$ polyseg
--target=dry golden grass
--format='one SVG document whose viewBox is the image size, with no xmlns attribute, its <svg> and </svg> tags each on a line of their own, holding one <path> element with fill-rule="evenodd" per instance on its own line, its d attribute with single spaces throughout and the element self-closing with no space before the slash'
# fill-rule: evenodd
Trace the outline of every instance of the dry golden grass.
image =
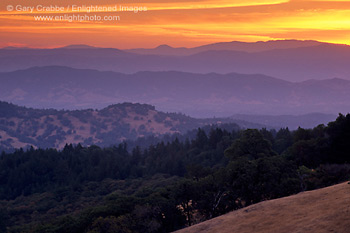
<svg viewBox="0 0 350 233">
<path fill-rule="evenodd" d="M 179 231 L 176 233 L 192 233 L 196 232 L 219 233 L 279 233 L 304 232 L 321 233 L 325 232 L 350 233 L 350 184 L 344 183 L 317 190 L 300 193 L 292 196 L 263 202 L 226 214 Z"/>
<path fill-rule="evenodd" d="M 91 110 L 91 119 L 84 121 L 75 116 L 65 113 L 64 112 L 63 117 L 71 122 L 71 126 L 64 125 L 56 115 L 45 115 L 39 118 L 35 119 L 39 127 L 33 127 L 32 120 L 24 119 L 15 117 L 7 118 L 0 118 L 0 120 L 5 120 L 5 122 L 11 122 L 14 126 L 6 125 L 7 129 L 0 129 L 0 135 L 1 141 L 11 140 L 6 144 L 10 144 L 12 148 L 25 148 L 32 145 L 32 143 L 21 141 L 22 139 L 18 137 L 12 137 L 9 132 L 20 130 L 25 131 L 29 128 L 37 128 L 25 136 L 37 142 L 39 136 L 45 135 L 49 124 L 46 121 L 47 117 L 51 118 L 50 124 L 58 127 L 61 131 L 65 132 L 65 135 L 60 135 L 61 137 L 51 146 L 60 150 L 67 144 L 75 144 L 82 143 L 86 140 L 91 138 L 91 144 L 95 144 L 103 142 L 103 140 L 97 136 L 97 131 L 92 132 L 91 130 L 94 126 L 91 121 L 103 122 L 106 127 L 105 128 L 99 127 L 99 134 L 108 133 L 119 130 L 114 124 L 117 123 L 130 127 L 129 132 L 136 132 L 137 137 L 143 137 L 150 133 L 156 136 L 176 133 L 180 132 L 172 129 L 172 127 L 180 124 L 180 120 L 174 120 L 167 116 L 166 120 L 172 123 L 166 126 L 165 121 L 158 121 L 156 120 L 158 112 L 155 110 L 148 110 L 146 114 L 140 114 L 135 111 L 135 109 L 128 107 L 126 109 L 127 115 L 121 117 L 120 113 L 116 113 L 110 112 L 109 116 L 103 116 L 99 115 L 98 111 Z M 57 130 L 52 130 L 50 134 L 45 136 L 57 136 Z M 116 142 L 128 139 L 122 136 L 119 138 L 115 138 Z M 144 126 L 144 130 L 139 130 L 140 126 Z M 138 120 L 134 119 L 138 116 Z M 67 133 L 70 131 L 75 133 Z"/>
</svg>

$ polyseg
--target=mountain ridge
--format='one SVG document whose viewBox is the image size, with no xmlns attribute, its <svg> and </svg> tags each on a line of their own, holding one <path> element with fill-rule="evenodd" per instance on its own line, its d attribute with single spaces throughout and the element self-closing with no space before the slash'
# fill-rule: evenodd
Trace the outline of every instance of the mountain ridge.
<svg viewBox="0 0 350 233">
<path fill-rule="evenodd" d="M 181 112 L 194 117 L 226 117 L 236 114 L 273 115 L 298 115 L 316 112 L 329 114 L 346 113 L 350 107 L 348 101 L 348 94 L 350 90 L 350 81 L 338 79 L 334 80 L 317 80 L 306 82 L 291 82 L 260 74 L 250 75 L 234 73 L 224 74 L 211 73 L 203 74 L 173 71 L 158 72 L 146 71 L 129 74 L 107 71 L 100 71 L 89 69 L 79 69 L 57 66 L 36 67 L 25 70 L 0 73 L 0 100 L 35 108 L 76 109 L 93 108 L 99 109 L 111 104 L 123 102 L 144 103 L 153 105 L 163 111 L 174 112 Z"/>
<path fill-rule="evenodd" d="M 323 79 L 336 77 L 345 79 L 349 79 L 350 69 L 347 61 L 350 60 L 350 46 L 345 45 L 313 42 L 294 42 L 283 41 L 274 43 L 288 44 L 285 46 L 276 46 L 253 52 L 249 52 L 247 50 L 218 49 L 212 46 L 206 47 L 189 54 L 181 54 L 181 56 L 173 56 L 175 51 L 187 51 L 187 48 L 175 48 L 165 45 L 155 48 L 155 50 L 164 51 L 160 54 L 145 53 L 141 54 L 135 53 L 129 50 L 123 50 L 111 48 L 74 48 L 36 49 L 0 49 L 0 71 L 6 72 L 29 68 L 35 66 L 49 66 L 53 65 L 66 66 L 82 69 L 89 68 L 104 71 L 112 71 L 130 74 L 140 71 L 167 71 L 172 70 L 197 73 L 207 73 L 214 72 L 222 74 L 233 72 L 247 74 L 251 74 L 258 73 L 279 78 L 290 81 L 304 81 L 310 79 Z M 297 43 L 305 44 L 305 46 L 289 46 L 289 43 Z M 251 44 L 245 43 L 246 47 L 252 49 Z M 140 49 L 143 51 L 149 51 L 146 49 Z"/>
</svg>

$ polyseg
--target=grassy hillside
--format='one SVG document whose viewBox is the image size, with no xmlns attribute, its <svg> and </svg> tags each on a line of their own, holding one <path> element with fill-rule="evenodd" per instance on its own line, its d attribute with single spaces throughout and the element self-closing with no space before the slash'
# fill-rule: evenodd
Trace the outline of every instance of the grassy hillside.
<svg viewBox="0 0 350 233">
<path fill-rule="evenodd" d="M 153 106 L 144 104 L 135 104 L 127 103 L 111 105 L 101 110 L 95 110 L 91 109 L 70 111 L 47 109 L 33 109 L 18 106 L 4 102 L 0 102 L 0 151 L 3 150 L 23 147 L 56 148 L 62 149 L 66 143 L 89 145 L 94 144 L 104 146 L 114 145 L 125 140 L 132 140 L 140 137 L 155 136 L 178 133 L 184 133 L 189 130 L 211 123 L 217 123 L 215 120 L 207 121 L 198 120 L 181 114 L 173 113 L 166 113 L 158 111 Z"/>
<path fill-rule="evenodd" d="M 346 183 L 336 185 L 317 190 L 300 193 L 292 196 L 263 202 L 241 209 L 187 228 L 176 232 L 179 233 L 197 233 L 201 232 L 212 233 L 228 233 L 237 232 L 241 233 L 270 232 L 288 233 L 293 232 L 345 232 L 349 232 L 350 226 L 350 184 Z"/>
</svg>

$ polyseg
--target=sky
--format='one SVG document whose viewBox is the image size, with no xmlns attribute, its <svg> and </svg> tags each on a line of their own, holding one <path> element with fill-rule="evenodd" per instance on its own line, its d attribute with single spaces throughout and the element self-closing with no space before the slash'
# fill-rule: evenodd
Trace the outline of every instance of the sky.
<svg viewBox="0 0 350 233">
<path fill-rule="evenodd" d="M 167 44 L 174 47 L 193 47 L 217 42 L 240 41 L 248 42 L 291 39 L 306 40 L 313 40 L 350 45 L 350 1 L 304 0 L 196 0 L 189 1 L 183 0 L 77 0 L 1 0 L 0 5 L 0 47 L 12 46 L 42 48 L 51 48 L 74 44 L 86 44 L 101 47 L 111 47 L 123 49 L 134 48 L 151 48 L 163 44 Z"/>
</svg>

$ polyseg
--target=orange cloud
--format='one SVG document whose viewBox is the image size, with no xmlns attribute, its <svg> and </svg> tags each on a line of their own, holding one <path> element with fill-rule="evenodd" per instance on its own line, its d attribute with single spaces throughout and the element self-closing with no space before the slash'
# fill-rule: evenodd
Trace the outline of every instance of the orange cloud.
<svg viewBox="0 0 350 233">
<path fill-rule="evenodd" d="M 86 11 L 72 12 L 71 4 L 82 5 L 114 6 L 117 2 L 108 0 L 92 1 L 69 1 L 65 0 L 45 1 L 33 0 L 30 5 L 41 4 L 46 5 L 55 4 L 65 7 L 64 11 L 37 12 L 7 11 L 6 7 L 10 5 L 15 6 L 25 1 L 4 0 L 0 4 L 0 45 L 9 44 L 25 44 L 35 47 L 48 47 L 78 43 L 84 43 L 98 46 L 123 48 L 142 47 L 152 47 L 165 43 L 175 46 L 183 46 L 190 47 L 214 42 L 238 40 L 243 41 L 250 41 L 282 39 L 309 39 L 339 43 L 350 44 L 348 37 L 350 29 L 350 1 L 300 0 L 285 1 L 281 0 L 265 0 L 239 1 L 225 0 L 220 1 L 206 0 L 179 1 L 171 0 L 165 1 L 155 0 L 151 1 L 139 0 L 138 3 L 125 1 L 116 5 L 146 7 L 148 11 L 142 12 L 112 12 L 98 11 L 89 13 Z M 36 16 L 49 17 L 73 17 L 73 15 L 104 17 L 114 17 L 119 16 L 119 20 L 73 20 L 69 22 L 65 20 L 37 20 Z"/>
</svg>

